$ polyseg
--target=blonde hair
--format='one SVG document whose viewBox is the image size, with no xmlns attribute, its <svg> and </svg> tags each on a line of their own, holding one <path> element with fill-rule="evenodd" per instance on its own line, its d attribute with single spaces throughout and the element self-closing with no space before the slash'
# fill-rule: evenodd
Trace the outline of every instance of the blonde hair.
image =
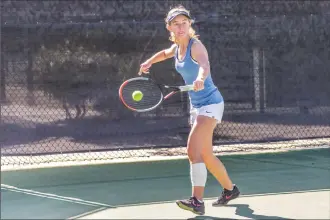
<svg viewBox="0 0 330 220">
<path fill-rule="evenodd" d="M 170 25 L 171 21 L 169 22 L 167 22 L 167 18 L 176 11 L 185 11 L 190 17 L 190 11 L 187 10 L 184 6 L 180 5 L 177 6 L 171 9 L 170 10 L 167 14 L 166 18 L 165 19 L 166 25 Z M 190 38 L 199 39 L 197 38 L 200 36 L 196 35 L 196 32 L 193 27 L 190 26 L 189 30 L 189 34 Z M 175 36 L 173 32 L 171 32 L 170 35 L 169 40 L 175 43 L 177 43 Z M 189 19 L 193 24 L 193 20 L 189 18 Z"/>
</svg>

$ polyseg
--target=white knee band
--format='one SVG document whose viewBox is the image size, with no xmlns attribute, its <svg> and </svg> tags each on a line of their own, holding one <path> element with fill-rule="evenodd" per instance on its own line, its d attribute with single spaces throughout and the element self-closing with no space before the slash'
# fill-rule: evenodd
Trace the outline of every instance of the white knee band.
<svg viewBox="0 0 330 220">
<path fill-rule="evenodd" d="M 195 164 L 190 164 L 190 174 L 191 178 L 192 186 L 202 186 L 204 187 L 206 183 L 207 179 L 207 171 L 206 167 L 204 163 L 193 163 Z"/>
</svg>

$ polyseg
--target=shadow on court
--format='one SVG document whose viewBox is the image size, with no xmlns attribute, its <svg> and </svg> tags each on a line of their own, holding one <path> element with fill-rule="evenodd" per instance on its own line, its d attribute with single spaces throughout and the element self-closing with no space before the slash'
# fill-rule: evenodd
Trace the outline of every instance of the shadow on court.
<svg viewBox="0 0 330 220">
<path fill-rule="evenodd" d="M 95 165 L 49 168 L 2 172 L 1 179 L 2 184 L 1 191 L 2 196 L 1 205 L 1 214 L 3 218 L 67 218 L 97 209 L 145 203 L 171 201 L 187 197 L 191 194 L 189 172 L 189 162 L 185 159 L 180 160 L 156 161 L 129 163 Z M 239 186 L 243 195 L 274 193 L 278 194 L 286 192 L 326 189 L 330 189 L 330 156 L 329 149 L 316 149 L 281 153 L 225 156 L 221 158 L 234 182 Z M 258 219 L 278 219 L 282 217 L 256 215 L 248 204 L 231 205 L 236 208 L 236 214 L 243 217 Z M 214 178 L 209 175 L 205 193 L 205 197 L 217 197 L 221 192 L 221 188 Z"/>
<path fill-rule="evenodd" d="M 236 207 L 235 214 L 241 217 L 243 217 L 251 219 L 283 219 L 290 220 L 290 219 L 277 216 L 270 216 L 253 214 L 254 212 L 255 211 L 248 206 L 250 205 L 244 204 L 237 204 L 233 205 L 227 205 L 226 207 Z M 197 216 L 194 218 L 189 218 L 189 220 L 219 220 L 223 219 L 223 220 L 227 219 L 227 220 L 231 218 L 222 218 L 204 215 L 205 216 Z"/>
<path fill-rule="evenodd" d="M 188 220 L 236 220 L 232 218 L 222 218 L 210 216 L 205 215 L 203 216 L 197 216 L 193 218 L 188 218 Z"/>
<path fill-rule="evenodd" d="M 237 204 L 231 205 L 229 204 L 225 206 L 228 207 L 236 207 L 235 214 L 241 217 L 243 217 L 251 219 L 283 219 L 290 220 L 289 218 L 285 218 L 277 216 L 270 216 L 254 214 L 254 210 L 250 208 L 248 204 Z M 189 218 L 189 220 L 211 220 L 230 219 L 228 218 L 222 218 L 210 216 L 203 215 L 205 216 L 197 216 L 194 218 Z"/>
<path fill-rule="evenodd" d="M 240 216 L 249 218 L 254 219 L 286 219 L 288 220 L 288 218 L 284 218 L 277 216 L 269 216 L 254 214 L 254 210 L 249 207 L 249 205 L 245 204 L 237 204 L 233 205 L 226 205 L 229 207 L 235 207 L 236 209 L 235 214 Z"/>
</svg>

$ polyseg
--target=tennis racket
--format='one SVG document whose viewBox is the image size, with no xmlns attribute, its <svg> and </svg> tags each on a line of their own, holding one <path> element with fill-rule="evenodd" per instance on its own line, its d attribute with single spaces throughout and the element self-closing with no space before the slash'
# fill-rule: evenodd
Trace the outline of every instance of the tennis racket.
<svg viewBox="0 0 330 220">
<path fill-rule="evenodd" d="M 153 110 L 160 106 L 163 102 L 171 97 L 177 93 L 182 92 L 186 92 L 194 90 L 193 85 L 177 86 L 171 86 L 158 83 L 154 80 L 148 77 L 137 77 L 126 80 L 122 83 L 119 89 L 119 96 L 122 103 L 129 109 L 136 112 L 145 112 Z M 142 99 L 139 101 L 135 101 L 133 98 L 133 93 L 136 91 L 140 91 L 143 95 Z M 171 91 L 165 95 L 165 89 Z"/>
</svg>

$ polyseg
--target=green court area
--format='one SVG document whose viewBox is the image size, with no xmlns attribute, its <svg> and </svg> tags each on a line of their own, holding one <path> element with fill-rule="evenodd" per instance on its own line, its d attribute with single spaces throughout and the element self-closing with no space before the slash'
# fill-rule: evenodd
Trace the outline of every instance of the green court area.
<svg viewBox="0 0 330 220">
<path fill-rule="evenodd" d="M 204 217 L 194 215 L 175 206 L 174 200 L 189 197 L 191 192 L 189 173 L 189 164 L 187 159 L 167 160 L 109 164 L 61 167 L 6 171 L 1 171 L 1 219 L 46 219 L 90 218 L 88 219 L 152 218 L 239 219 L 284 219 L 313 218 L 326 219 L 330 218 L 330 147 L 321 149 L 294 151 L 287 152 L 222 156 L 221 158 L 233 180 L 240 188 L 242 196 L 225 207 L 215 208 L 211 206 L 210 202 L 221 193 L 221 188 L 213 177 L 209 175 L 205 194 L 206 200 L 206 213 Z"/>
</svg>

